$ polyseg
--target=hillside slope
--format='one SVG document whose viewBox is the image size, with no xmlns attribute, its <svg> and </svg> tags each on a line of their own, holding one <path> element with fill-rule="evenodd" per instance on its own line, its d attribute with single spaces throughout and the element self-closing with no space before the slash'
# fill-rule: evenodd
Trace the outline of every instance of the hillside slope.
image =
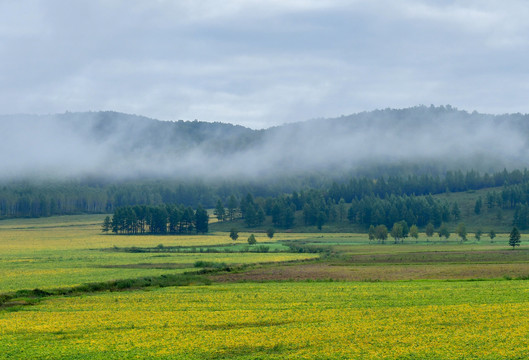
<svg viewBox="0 0 529 360">
<path fill-rule="evenodd" d="M 377 175 L 401 171 L 442 174 L 444 170 L 457 168 L 490 171 L 511 167 L 521 168 L 528 165 L 529 116 L 518 114 L 497 116 L 466 112 L 447 107 L 419 107 L 399 110 L 379 110 L 330 119 L 318 119 L 261 130 L 254 130 L 237 125 L 191 121 L 164 122 L 139 116 L 110 112 L 70 113 L 40 116 L 21 115 L 0 117 L 0 132 L 8 135 L 0 145 L 0 172 L 4 178 L 45 176 L 49 177 L 94 176 L 127 178 L 136 177 L 266 178 L 319 174 L 336 177 L 344 173 Z"/>
</svg>

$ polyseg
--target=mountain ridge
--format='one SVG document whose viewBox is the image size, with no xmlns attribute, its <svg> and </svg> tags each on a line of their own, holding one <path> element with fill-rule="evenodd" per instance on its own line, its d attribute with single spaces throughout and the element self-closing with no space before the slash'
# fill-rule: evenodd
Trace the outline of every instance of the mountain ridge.
<svg viewBox="0 0 529 360">
<path fill-rule="evenodd" d="M 418 106 L 410 108 L 376 110 L 332 118 L 308 120 L 257 130 L 229 123 L 179 120 L 175 121 L 163 121 L 142 116 L 111 111 L 67 113 L 52 115 L 0 115 L 0 132 L 10 135 L 0 145 L 0 173 L 3 177 L 54 175 L 62 177 L 100 174 L 104 176 L 119 177 L 149 176 L 158 177 L 271 177 L 319 172 L 330 173 L 350 172 L 360 168 L 406 164 L 425 165 L 433 163 L 440 168 L 471 168 L 484 171 L 491 171 L 507 167 L 525 167 L 528 163 L 525 155 L 529 147 L 529 115 L 519 114 L 490 115 L 464 111 L 448 106 Z"/>
</svg>

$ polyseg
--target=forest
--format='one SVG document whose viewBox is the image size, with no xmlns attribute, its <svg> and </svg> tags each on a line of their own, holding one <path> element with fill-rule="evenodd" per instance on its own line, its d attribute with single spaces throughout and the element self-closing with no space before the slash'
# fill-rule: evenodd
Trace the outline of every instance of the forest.
<svg viewBox="0 0 529 360">
<path fill-rule="evenodd" d="M 220 196 L 218 188 L 204 186 L 211 198 L 202 198 L 204 202 L 179 202 L 180 198 L 176 192 L 172 192 L 168 184 L 158 185 L 134 184 L 120 188 L 119 196 L 112 192 L 114 184 L 106 194 L 103 187 L 99 188 L 99 194 L 105 202 L 90 209 L 72 207 L 70 211 L 81 213 L 113 213 L 112 220 L 108 220 L 105 230 L 120 234 L 168 233 L 172 234 L 207 233 L 207 214 L 202 204 L 206 204 L 205 208 L 210 208 L 219 222 L 241 219 L 247 228 L 261 227 L 267 218 L 269 223 L 279 229 L 289 229 L 304 226 L 315 226 L 321 230 L 324 225 L 348 222 L 366 230 L 371 226 L 384 225 L 389 229 L 396 223 L 403 222 L 408 227 L 415 225 L 423 229 L 428 223 L 438 229 L 443 223 L 460 221 L 462 213 L 459 203 L 454 200 L 440 199 L 433 194 L 445 194 L 471 192 L 482 189 L 486 195 L 477 197 L 473 206 L 473 213 L 479 215 L 482 211 L 505 210 L 514 211 L 513 225 L 525 230 L 529 225 L 529 174 L 527 170 L 503 171 L 489 175 L 476 172 L 448 172 L 445 178 L 423 176 L 395 177 L 373 179 L 363 178 L 350 180 L 340 184 L 336 182 L 320 189 L 307 189 L 267 196 L 255 196 L 249 192 L 245 195 L 239 193 L 249 187 L 239 188 L 237 192 Z M 178 186 L 179 191 L 191 199 L 182 186 Z M 64 203 L 87 205 L 87 201 Z M 42 209 L 37 205 L 33 209 Z M 31 213 L 27 217 L 39 213 Z M 55 200 L 44 203 L 50 204 Z"/>
</svg>

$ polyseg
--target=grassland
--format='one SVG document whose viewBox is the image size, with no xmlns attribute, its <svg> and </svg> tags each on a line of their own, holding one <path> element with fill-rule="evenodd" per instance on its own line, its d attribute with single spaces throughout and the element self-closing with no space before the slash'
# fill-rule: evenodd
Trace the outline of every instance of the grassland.
<svg viewBox="0 0 529 360">
<path fill-rule="evenodd" d="M 0 223 L 0 293 L 14 290 L 40 288 L 44 290 L 57 287 L 79 285 L 83 283 L 184 272 L 194 270 L 194 264 L 198 261 L 221 262 L 229 264 L 246 264 L 278 262 L 316 258 L 315 254 L 261 253 L 134 253 L 102 251 L 115 246 L 132 247 L 155 247 L 161 244 L 171 246 L 234 245 L 232 240 L 224 233 L 220 233 L 203 236 L 122 236 L 102 235 L 100 231 L 102 216 L 66 216 L 54 218 L 7 220 Z M 278 234 L 275 241 L 298 238 L 293 234 Z M 249 234 L 242 233 L 238 245 L 244 242 Z M 264 236 L 257 235 L 258 242 L 264 241 Z"/>
<path fill-rule="evenodd" d="M 441 281 L 365 283 L 341 282 L 252 283 L 159 289 L 152 291 L 109 293 L 72 298 L 66 297 L 56 298 L 15 313 L 0 313 L 0 353 L 4 358 L 109 359 L 138 358 L 193 359 L 487 359 L 522 359 L 528 357 L 529 319 L 526 315 L 529 288 L 525 281 L 442 282 Z"/>
<path fill-rule="evenodd" d="M 115 236 L 100 234 L 101 216 L 73 216 L 42 219 L 7 220 L 0 222 L 0 294 L 35 288 L 48 290 L 73 287 L 85 283 L 197 272 L 196 263 L 231 265 L 235 271 L 224 271 L 224 266 L 205 272 L 212 285 L 194 285 L 192 280 L 184 287 L 142 287 L 133 291 L 81 291 L 69 296 L 46 296 L 30 305 L 0 308 L 0 359 L 112 359 L 135 358 L 204 359 L 528 359 L 529 322 L 526 311 L 529 305 L 529 239 L 525 234 L 520 249 L 509 250 L 506 234 L 499 234 L 492 243 L 488 238 L 461 243 L 454 235 L 447 241 L 421 234 L 417 240 L 406 239 L 404 244 L 370 244 L 365 234 L 335 233 L 279 233 L 271 240 L 261 233 L 257 234 L 258 245 L 268 245 L 270 253 L 249 252 L 244 232 L 235 244 L 226 233 L 218 232 L 203 236 Z"/>
</svg>

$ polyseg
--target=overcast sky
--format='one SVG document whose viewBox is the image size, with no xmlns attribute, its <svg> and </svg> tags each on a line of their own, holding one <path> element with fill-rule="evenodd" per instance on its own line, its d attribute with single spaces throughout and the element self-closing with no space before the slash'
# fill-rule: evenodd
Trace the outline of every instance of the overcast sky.
<svg viewBox="0 0 529 360">
<path fill-rule="evenodd" d="M 0 0 L 0 114 L 24 113 L 41 114 L 81 111 L 113 110 L 167 120 L 199 120 L 229 122 L 257 128 L 320 117 L 331 117 L 379 108 L 450 104 L 460 109 L 492 113 L 529 112 L 529 3 L 524 0 L 429 1 L 409 0 L 171 0 L 130 0 L 124 1 L 102 0 Z"/>
</svg>

